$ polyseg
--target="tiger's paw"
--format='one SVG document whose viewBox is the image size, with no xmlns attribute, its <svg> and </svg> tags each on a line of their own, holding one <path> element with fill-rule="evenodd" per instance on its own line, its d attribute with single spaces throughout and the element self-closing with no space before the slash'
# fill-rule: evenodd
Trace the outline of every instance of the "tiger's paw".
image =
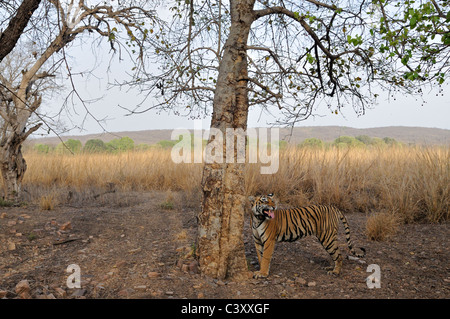
<svg viewBox="0 0 450 319">
<path fill-rule="evenodd" d="M 340 273 L 340 271 L 335 269 L 327 271 L 327 274 L 330 275 L 338 276 Z"/>
<path fill-rule="evenodd" d="M 263 273 L 260 271 L 256 271 L 255 273 L 254 271 L 253 278 L 257 279 L 262 278 L 266 278 L 268 275 L 268 273 Z"/>
</svg>

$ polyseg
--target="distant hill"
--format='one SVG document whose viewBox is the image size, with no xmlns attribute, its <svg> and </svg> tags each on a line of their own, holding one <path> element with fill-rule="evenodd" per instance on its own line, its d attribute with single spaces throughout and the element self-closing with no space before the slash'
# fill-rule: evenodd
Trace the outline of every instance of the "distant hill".
<svg viewBox="0 0 450 319">
<path fill-rule="evenodd" d="M 404 127 L 398 126 L 384 127 L 360 129 L 348 127 L 332 126 L 325 126 L 317 127 L 302 127 L 294 128 L 290 137 L 290 129 L 283 129 L 280 133 L 280 139 L 285 138 L 292 143 L 297 144 L 308 138 L 315 137 L 325 141 L 332 141 L 341 136 L 350 136 L 355 137 L 361 135 L 366 135 L 370 137 L 380 137 L 378 138 L 390 137 L 407 144 L 411 143 L 425 145 L 446 145 L 450 144 L 450 130 L 434 128 L 414 127 Z"/>
<path fill-rule="evenodd" d="M 280 128 L 280 139 L 285 140 L 292 144 L 297 144 L 301 142 L 305 139 L 315 137 L 327 142 L 332 141 L 340 136 L 354 136 L 365 135 L 378 138 L 390 137 L 407 144 L 434 145 L 450 145 L 450 130 L 435 128 L 411 127 L 403 127 L 399 126 L 359 129 L 350 127 L 330 126 L 316 126 L 310 127 Z M 157 130 L 129 131 L 71 136 L 62 136 L 61 138 L 65 141 L 69 139 L 77 139 L 81 141 L 83 145 L 88 139 L 100 139 L 106 142 L 116 138 L 127 136 L 134 140 L 135 145 L 143 143 L 148 144 L 154 144 L 162 140 L 171 140 L 172 129 L 166 130 Z M 45 137 L 43 138 L 33 138 L 26 141 L 30 144 L 35 144 L 39 143 L 52 145 L 56 145 L 60 143 L 59 137 Z"/>
</svg>

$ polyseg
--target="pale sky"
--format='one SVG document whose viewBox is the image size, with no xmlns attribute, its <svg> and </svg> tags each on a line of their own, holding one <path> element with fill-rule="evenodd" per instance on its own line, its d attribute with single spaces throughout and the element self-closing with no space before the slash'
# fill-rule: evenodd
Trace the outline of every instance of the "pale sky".
<svg viewBox="0 0 450 319">
<path fill-rule="evenodd" d="M 104 97 L 89 106 L 89 111 L 99 119 L 107 117 L 109 119 L 103 126 L 108 132 L 132 131 L 182 128 L 193 129 L 194 121 L 187 118 L 164 113 L 158 114 L 154 111 L 136 115 L 124 116 L 128 113 L 117 105 L 120 105 L 132 109 L 144 98 L 138 95 L 136 91 L 129 92 L 125 89 L 107 89 L 107 83 L 123 76 L 125 71 L 130 70 L 131 66 L 123 62 L 110 64 L 111 72 L 106 74 L 106 68 L 111 58 L 100 49 L 96 48 L 97 52 L 92 52 L 91 46 L 86 44 L 81 47 L 70 48 L 69 53 L 77 58 L 72 68 L 73 73 L 88 70 L 98 65 L 93 76 L 73 77 L 78 93 L 86 100 Z M 359 128 L 366 128 L 392 126 L 414 126 L 450 129 L 450 79 L 443 86 L 443 92 L 437 95 L 437 90 L 424 94 L 425 104 L 413 97 L 400 95 L 390 99 L 380 97 L 373 109 L 367 109 L 365 115 L 358 117 L 351 105 L 344 107 L 338 115 L 334 114 L 325 106 L 318 108 L 315 113 L 322 116 L 315 116 L 299 123 L 295 126 L 317 126 L 332 125 Z M 273 117 L 262 114 L 259 108 L 253 107 L 249 115 L 248 127 L 263 127 L 274 121 Z M 67 135 L 81 135 L 95 133 L 99 133 L 103 131 L 97 122 L 88 116 L 82 130 L 76 128 L 71 130 Z M 63 92 L 49 101 L 44 101 L 45 109 L 56 112 L 62 104 L 62 99 L 66 95 Z M 74 124 L 80 125 L 85 114 L 84 107 L 79 103 L 75 103 L 75 111 L 80 114 L 77 116 L 71 106 L 71 119 Z M 204 130 L 209 128 L 210 118 L 206 118 L 202 123 Z M 71 121 L 63 118 L 67 127 L 72 127 Z M 149 99 L 146 102 L 148 106 L 152 105 L 153 100 Z M 68 81 L 65 88 L 70 88 Z"/>
</svg>

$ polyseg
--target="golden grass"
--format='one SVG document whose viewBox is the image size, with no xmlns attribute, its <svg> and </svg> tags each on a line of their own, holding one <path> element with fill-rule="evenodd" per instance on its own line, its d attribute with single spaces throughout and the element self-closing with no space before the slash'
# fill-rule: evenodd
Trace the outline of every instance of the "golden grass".
<svg viewBox="0 0 450 319">
<path fill-rule="evenodd" d="M 260 164 L 247 164 L 245 174 L 246 194 L 253 194 L 274 192 L 282 204 L 289 206 L 315 204 L 333 204 L 346 211 L 358 211 L 366 213 L 385 211 L 392 211 L 404 222 L 426 221 L 435 223 L 449 220 L 450 184 L 450 147 L 432 147 L 428 148 L 412 147 L 328 149 L 315 149 L 288 147 L 280 152 L 280 163 L 278 173 L 271 175 L 260 175 Z M 199 194 L 203 164 L 175 164 L 171 159 L 169 150 L 150 150 L 145 152 L 134 152 L 115 154 L 46 155 L 31 153 L 25 155 L 28 165 L 24 180 L 25 185 L 51 188 L 69 186 L 81 191 L 92 187 L 105 188 L 112 184 L 119 190 L 160 190 L 175 191 L 182 190 L 191 194 Z"/>
<path fill-rule="evenodd" d="M 56 204 L 56 200 L 55 196 L 52 192 L 51 194 L 45 195 L 40 198 L 40 200 L 39 205 L 41 210 L 53 210 Z"/>
<path fill-rule="evenodd" d="M 400 224 L 399 218 L 396 214 L 392 212 L 388 212 L 384 211 L 379 213 L 374 214 L 369 217 L 366 224 L 366 235 L 370 240 L 381 241 L 385 240 L 395 235 L 397 231 Z"/>
</svg>

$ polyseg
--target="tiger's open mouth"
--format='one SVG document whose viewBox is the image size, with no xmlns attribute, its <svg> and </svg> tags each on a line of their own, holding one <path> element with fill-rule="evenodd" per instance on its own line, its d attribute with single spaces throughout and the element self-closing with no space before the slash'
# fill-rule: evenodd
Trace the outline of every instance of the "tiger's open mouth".
<svg viewBox="0 0 450 319">
<path fill-rule="evenodd" d="M 264 215 L 266 218 L 270 218 L 270 219 L 274 218 L 274 213 L 273 208 L 265 208 L 267 209 L 263 209 L 263 211 L 262 211 Z"/>
</svg>

